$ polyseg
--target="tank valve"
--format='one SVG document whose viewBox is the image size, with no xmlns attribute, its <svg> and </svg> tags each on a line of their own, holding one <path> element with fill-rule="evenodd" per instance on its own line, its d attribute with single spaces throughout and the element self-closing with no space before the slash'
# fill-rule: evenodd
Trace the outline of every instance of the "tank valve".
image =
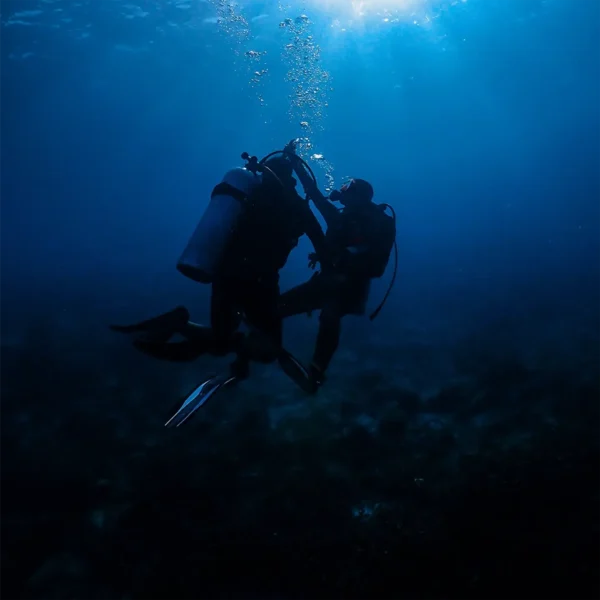
<svg viewBox="0 0 600 600">
<path fill-rule="evenodd" d="M 255 174 L 261 170 L 258 160 L 257 156 L 251 156 L 246 152 L 242 152 L 241 158 L 246 161 L 245 168 Z"/>
</svg>

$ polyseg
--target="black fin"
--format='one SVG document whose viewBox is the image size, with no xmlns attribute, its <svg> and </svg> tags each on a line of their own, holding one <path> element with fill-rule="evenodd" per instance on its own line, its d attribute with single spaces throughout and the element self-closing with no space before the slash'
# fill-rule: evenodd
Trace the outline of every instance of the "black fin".
<svg viewBox="0 0 600 600">
<path fill-rule="evenodd" d="M 309 371 L 291 354 L 282 348 L 278 357 L 279 364 L 286 375 L 292 379 L 302 390 L 309 394 L 315 394 L 318 389 L 318 384 L 312 377 Z"/>
<path fill-rule="evenodd" d="M 180 330 L 182 330 L 189 320 L 189 312 L 184 306 L 179 306 L 168 312 L 155 317 L 135 324 L 122 326 L 120 325 L 110 325 L 109 327 L 112 331 L 127 334 L 143 332 L 149 334 L 148 341 L 166 341 L 173 335 Z"/>
</svg>

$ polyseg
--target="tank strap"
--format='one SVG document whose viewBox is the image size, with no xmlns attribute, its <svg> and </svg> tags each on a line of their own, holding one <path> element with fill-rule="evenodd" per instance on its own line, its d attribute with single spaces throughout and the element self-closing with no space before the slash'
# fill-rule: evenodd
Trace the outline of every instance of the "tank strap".
<svg viewBox="0 0 600 600">
<path fill-rule="evenodd" d="M 211 200 L 214 196 L 221 195 L 225 195 L 230 196 L 237 200 L 241 202 L 246 202 L 249 196 L 226 182 L 223 182 L 216 185 L 211 194 Z"/>
</svg>

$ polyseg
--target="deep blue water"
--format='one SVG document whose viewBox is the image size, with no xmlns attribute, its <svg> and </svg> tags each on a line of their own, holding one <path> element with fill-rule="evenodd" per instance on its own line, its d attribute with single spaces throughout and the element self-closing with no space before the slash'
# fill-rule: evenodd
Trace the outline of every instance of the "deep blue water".
<svg viewBox="0 0 600 600">
<path fill-rule="evenodd" d="M 160 445 L 165 407 L 191 380 L 215 367 L 201 362 L 178 370 L 137 356 L 105 329 L 108 323 L 143 318 L 178 304 L 188 304 L 196 321 L 208 319 L 208 290 L 178 275 L 174 266 L 215 185 L 230 167 L 241 165 L 241 152 L 264 155 L 298 136 L 313 145 L 305 154 L 323 186 L 339 186 L 351 175 L 372 181 L 377 201 L 392 204 L 398 214 L 399 278 L 387 305 L 375 323 L 349 317 L 322 400 L 354 393 L 365 430 L 380 417 L 369 413 L 369 395 L 375 388 L 369 377 L 425 398 L 487 369 L 487 360 L 513 361 L 544 378 L 549 391 L 557 389 L 552 376 L 564 372 L 564 380 L 592 386 L 591 397 L 600 400 L 600 159 L 599 4 L 587 0 L 513 0 L 334 2 L 219 1 L 13 0 L 0 6 L 0 267 L 2 274 L 0 344 L 10 366 L 15 355 L 41 352 L 37 359 L 9 369 L 3 391 L 12 452 L 26 451 L 21 460 L 35 471 L 43 445 L 32 430 L 57 425 L 47 439 L 62 440 L 58 453 L 88 455 L 90 480 L 117 479 L 116 470 L 89 457 L 118 438 L 130 440 L 119 461 L 139 445 Z M 260 367 L 253 391 L 264 413 L 275 401 L 309 420 L 316 414 L 274 367 Z M 286 346 L 308 359 L 318 321 L 297 317 L 286 326 Z M 284 289 L 306 279 L 309 243 L 303 239 L 281 275 Z M 113 414 L 94 448 L 80 446 L 80 436 L 95 431 L 94 418 Z M 141 401 L 141 387 L 159 382 L 166 400 Z M 188 460 L 189 440 L 165 451 L 175 465 Z M 370 306 L 375 307 L 390 281 L 391 269 L 373 288 Z M 135 497 L 143 493 L 130 468 L 121 473 Z M 44 379 L 50 387 L 22 392 L 22 380 Z M 75 430 L 61 429 L 61 412 L 78 415 Z M 51 542 L 30 565 L 41 565 L 55 550 Z M 420 407 L 415 423 L 429 423 L 430 408 Z M 470 428 L 492 420 L 484 406 Z M 236 419 L 237 403 L 214 420 Z M 78 402 L 95 407 L 88 415 L 77 413 Z M 560 418 L 545 407 L 537 411 L 560 424 Z M 579 392 L 567 392 L 576 411 Z M 61 381 L 60 393 L 52 390 L 53 377 Z M 282 415 L 269 412 L 272 428 Z M 19 563 L 24 581 L 32 574 Z M 513 397 L 500 384 L 502 398 Z M 524 429 L 539 426 L 534 417 Z"/>
<path fill-rule="evenodd" d="M 305 8 L 315 22 L 304 35 L 313 35 L 320 48 L 320 63 L 308 65 L 330 73 L 332 90 L 324 90 L 323 116 L 309 115 L 316 147 L 333 166 L 337 183 L 352 173 L 372 179 L 378 199 L 392 203 L 399 213 L 404 293 L 395 293 L 399 303 L 410 289 L 430 298 L 440 287 L 470 289 L 468 304 L 485 294 L 534 283 L 540 299 L 566 294 L 586 280 L 594 290 L 598 256 L 598 9 L 595 2 L 519 2 L 417 4 L 415 18 L 382 24 L 376 17 L 348 24 L 348 10 L 339 10 L 341 25 L 331 26 L 335 8 L 323 14 L 310 4 Z M 263 154 L 304 133 L 301 112 L 290 105 L 294 84 L 285 82 L 288 67 L 281 54 L 294 35 L 277 27 L 284 17 L 302 10 L 279 11 L 276 5 L 247 3 L 238 11 L 248 19 L 247 39 L 238 44 L 213 21 L 217 11 L 211 3 L 30 2 L 20 0 L 2 4 L 3 78 L 3 269 L 7 281 L 18 283 L 19 295 L 61 278 L 64 290 L 84 276 L 88 288 L 163 272 L 177 282 L 172 265 L 213 184 L 227 168 L 238 164 L 241 151 Z M 269 70 L 258 89 L 249 83 L 253 70 Z M 248 50 L 267 52 L 257 64 L 242 54 Z M 289 270 L 304 264 L 302 251 Z"/>
</svg>

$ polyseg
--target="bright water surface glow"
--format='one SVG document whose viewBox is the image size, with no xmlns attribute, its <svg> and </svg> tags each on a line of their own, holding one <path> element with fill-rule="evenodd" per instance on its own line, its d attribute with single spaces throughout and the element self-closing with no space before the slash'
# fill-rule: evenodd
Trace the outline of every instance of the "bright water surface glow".
<svg viewBox="0 0 600 600">
<path fill-rule="evenodd" d="M 416 16 L 439 11 L 452 6 L 464 3 L 468 0 L 310 0 L 310 9 L 317 9 L 338 19 L 347 20 L 377 19 L 387 21 L 408 21 Z"/>
</svg>

